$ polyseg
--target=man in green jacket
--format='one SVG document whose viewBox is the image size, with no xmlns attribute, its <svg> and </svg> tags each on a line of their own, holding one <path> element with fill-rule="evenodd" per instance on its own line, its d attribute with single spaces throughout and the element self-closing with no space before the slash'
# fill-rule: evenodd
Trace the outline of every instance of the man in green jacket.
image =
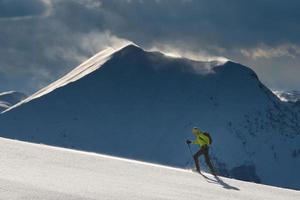
<svg viewBox="0 0 300 200">
<path fill-rule="evenodd" d="M 203 153 L 205 157 L 205 161 L 208 166 L 210 170 L 213 175 L 216 175 L 215 171 L 211 162 L 209 155 L 209 145 L 211 144 L 210 137 L 206 134 L 198 129 L 199 128 L 195 127 L 192 129 L 192 133 L 195 135 L 196 139 L 192 141 L 188 140 L 185 142 L 188 144 L 196 144 L 200 145 L 200 150 L 194 154 L 193 158 L 194 158 L 196 169 L 199 173 L 201 173 L 199 163 L 199 158 Z"/>
</svg>

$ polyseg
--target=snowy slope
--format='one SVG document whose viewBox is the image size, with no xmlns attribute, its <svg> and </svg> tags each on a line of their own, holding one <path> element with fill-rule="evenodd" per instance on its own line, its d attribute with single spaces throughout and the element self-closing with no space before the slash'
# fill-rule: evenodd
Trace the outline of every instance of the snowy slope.
<svg viewBox="0 0 300 200">
<path fill-rule="evenodd" d="M 300 198 L 300 192 L 296 191 L 234 180 L 221 177 L 218 181 L 209 175 L 209 180 L 195 173 L 181 169 L 124 159 L 98 154 L 75 151 L 47 146 L 27 143 L 4 139 L 0 138 L 0 169 L 0 199 L 22 199 L 26 200 L 39 199 L 47 200 L 53 199 L 60 200 L 87 199 L 85 200 L 108 199 L 141 199 L 145 200 L 152 199 L 170 199 L 174 200 L 187 199 L 191 200 L 196 199 L 229 199 L 233 200 L 238 199 L 248 200 L 257 199 L 271 200 L 274 199 L 295 200 Z"/>
<path fill-rule="evenodd" d="M 0 93 L 0 112 L 1 112 L 16 104 L 17 103 L 26 98 L 26 95 L 22 93 L 13 91 L 10 91 L 6 92 Z"/>
<path fill-rule="evenodd" d="M 81 65 L 64 77 L 33 95 L 0 116 L 0 135 L 4 137 L 102 153 L 170 165 L 184 168 L 189 165 L 190 154 L 185 143 L 186 138 L 192 139 L 191 128 L 196 125 L 212 134 L 213 138 L 212 155 L 216 166 L 221 174 L 230 177 L 284 187 L 300 189 L 300 158 L 300 135 L 300 112 L 291 105 L 282 102 L 258 80 L 257 75 L 250 69 L 237 63 L 229 62 L 219 66 L 216 62 L 202 62 L 179 58 L 168 57 L 158 52 L 147 52 L 136 46 L 131 45 L 124 48 L 100 53 Z M 198 149 L 194 146 L 193 151 Z"/>
</svg>

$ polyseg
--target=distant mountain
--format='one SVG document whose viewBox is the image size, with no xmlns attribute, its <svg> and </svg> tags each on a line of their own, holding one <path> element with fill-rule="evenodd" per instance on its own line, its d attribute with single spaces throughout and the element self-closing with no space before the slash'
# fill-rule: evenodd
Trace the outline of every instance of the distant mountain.
<svg viewBox="0 0 300 200">
<path fill-rule="evenodd" d="M 300 92 L 298 91 L 293 90 L 291 91 L 273 91 L 273 93 L 279 97 L 282 101 L 289 102 L 295 102 L 300 101 Z"/>
<path fill-rule="evenodd" d="M 210 132 L 213 138 L 211 151 L 214 162 L 220 174 L 240 179 L 285 187 L 300 189 L 300 158 L 300 109 L 295 109 L 294 104 L 288 104 L 279 100 L 273 93 L 260 82 L 256 74 L 249 68 L 233 62 L 227 62 L 223 64 L 216 62 L 202 62 L 179 58 L 169 57 L 159 52 L 148 52 L 134 45 L 130 45 L 117 50 L 111 49 L 99 53 L 73 70 L 65 76 L 12 107 L 0 116 L 0 135 L 4 137 L 77 149 L 114 155 L 165 164 L 184 168 L 192 166 L 191 155 L 185 143 L 186 138 L 192 139 L 191 128 L 197 125 L 200 129 Z M 194 146 L 192 150 L 196 151 L 198 147 Z"/>
<path fill-rule="evenodd" d="M 0 112 L 1 112 L 16 104 L 17 103 L 26 98 L 26 95 L 22 93 L 13 91 L 10 91 L 6 92 L 0 93 Z"/>
</svg>

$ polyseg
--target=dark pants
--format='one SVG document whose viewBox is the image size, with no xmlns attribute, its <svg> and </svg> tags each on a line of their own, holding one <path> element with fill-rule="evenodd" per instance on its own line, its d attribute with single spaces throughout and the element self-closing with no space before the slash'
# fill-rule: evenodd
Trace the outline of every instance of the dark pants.
<svg viewBox="0 0 300 200">
<path fill-rule="evenodd" d="M 193 157 L 195 162 L 196 168 L 197 171 L 200 172 L 199 159 L 199 157 L 203 154 L 204 154 L 205 160 L 206 163 L 210 170 L 212 174 L 215 174 L 215 171 L 211 162 L 209 155 L 209 147 L 206 145 L 205 145 L 201 147 L 199 151 L 195 153 Z"/>
</svg>

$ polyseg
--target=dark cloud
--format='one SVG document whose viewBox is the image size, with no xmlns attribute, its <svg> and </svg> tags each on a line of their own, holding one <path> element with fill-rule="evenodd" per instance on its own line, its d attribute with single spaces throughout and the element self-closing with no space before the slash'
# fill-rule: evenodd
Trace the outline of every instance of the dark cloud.
<svg viewBox="0 0 300 200">
<path fill-rule="evenodd" d="M 53 1 L 51 7 L 52 13 L 45 17 L 38 17 L 14 20 L 16 19 L 8 18 L 4 20 L 0 20 L 0 52 L 0 91 L 11 90 L 16 90 L 23 91 L 30 93 L 44 86 L 59 77 L 84 60 L 88 58 L 107 46 L 113 45 L 118 42 L 123 42 L 123 40 L 117 38 L 110 34 L 110 32 L 100 28 L 93 28 L 88 22 L 90 18 L 90 14 L 98 14 L 89 7 L 84 7 L 79 2 L 65 0 L 67 1 Z M 86 18 L 79 13 L 86 13 Z M 88 15 L 88 11 L 92 11 Z"/>
<path fill-rule="evenodd" d="M 300 1 L 294 0 L 289 1 L 273 0 L 256 0 L 250 1 L 230 0 L 226 1 L 218 0 L 203 0 L 185 1 L 181 0 L 163 1 L 131 1 L 131 4 L 126 1 L 113 0 L 111 1 L 104 1 L 102 7 L 109 12 L 114 14 L 123 20 L 118 27 L 110 27 L 111 22 L 106 24 L 120 35 L 133 40 L 139 39 L 142 44 L 144 41 L 169 40 L 177 39 L 192 43 L 197 42 L 201 44 L 219 45 L 223 47 L 252 46 L 261 42 L 271 45 L 289 41 L 299 43 L 299 38 L 300 26 L 297 25 L 300 18 Z"/>
<path fill-rule="evenodd" d="M 45 2 L 47 1 L 35 0 L 28 0 L 24 1 L 16 0 L 0 0 L 0 18 L 16 18 L 14 19 L 26 17 L 39 16 L 45 14 L 45 12 L 47 12 L 48 7 Z"/>
<path fill-rule="evenodd" d="M 252 66 L 266 84 L 277 89 L 300 89 L 300 82 L 296 76 L 291 74 L 300 74 L 299 56 L 300 52 L 300 26 L 298 25 L 300 17 L 300 1 L 296 0 L 283 1 L 279 0 L 254 0 L 250 1 L 230 0 L 105 0 L 29 0 L 25 1 L 9 0 L 0 0 L 0 79 L 0 90 L 14 89 L 31 92 L 57 78 L 88 57 L 92 55 L 106 46 L 124 42 L 121 38 L 133 41 L 145 48 L 154 48 L 182 52 L 186 55 L 191 54 L 201 57 L 222 56 Z M 25 16 L 30 16 L 29 20 Z M 22 17 L 27 19 L 22 21 Z"/>
</svg>

